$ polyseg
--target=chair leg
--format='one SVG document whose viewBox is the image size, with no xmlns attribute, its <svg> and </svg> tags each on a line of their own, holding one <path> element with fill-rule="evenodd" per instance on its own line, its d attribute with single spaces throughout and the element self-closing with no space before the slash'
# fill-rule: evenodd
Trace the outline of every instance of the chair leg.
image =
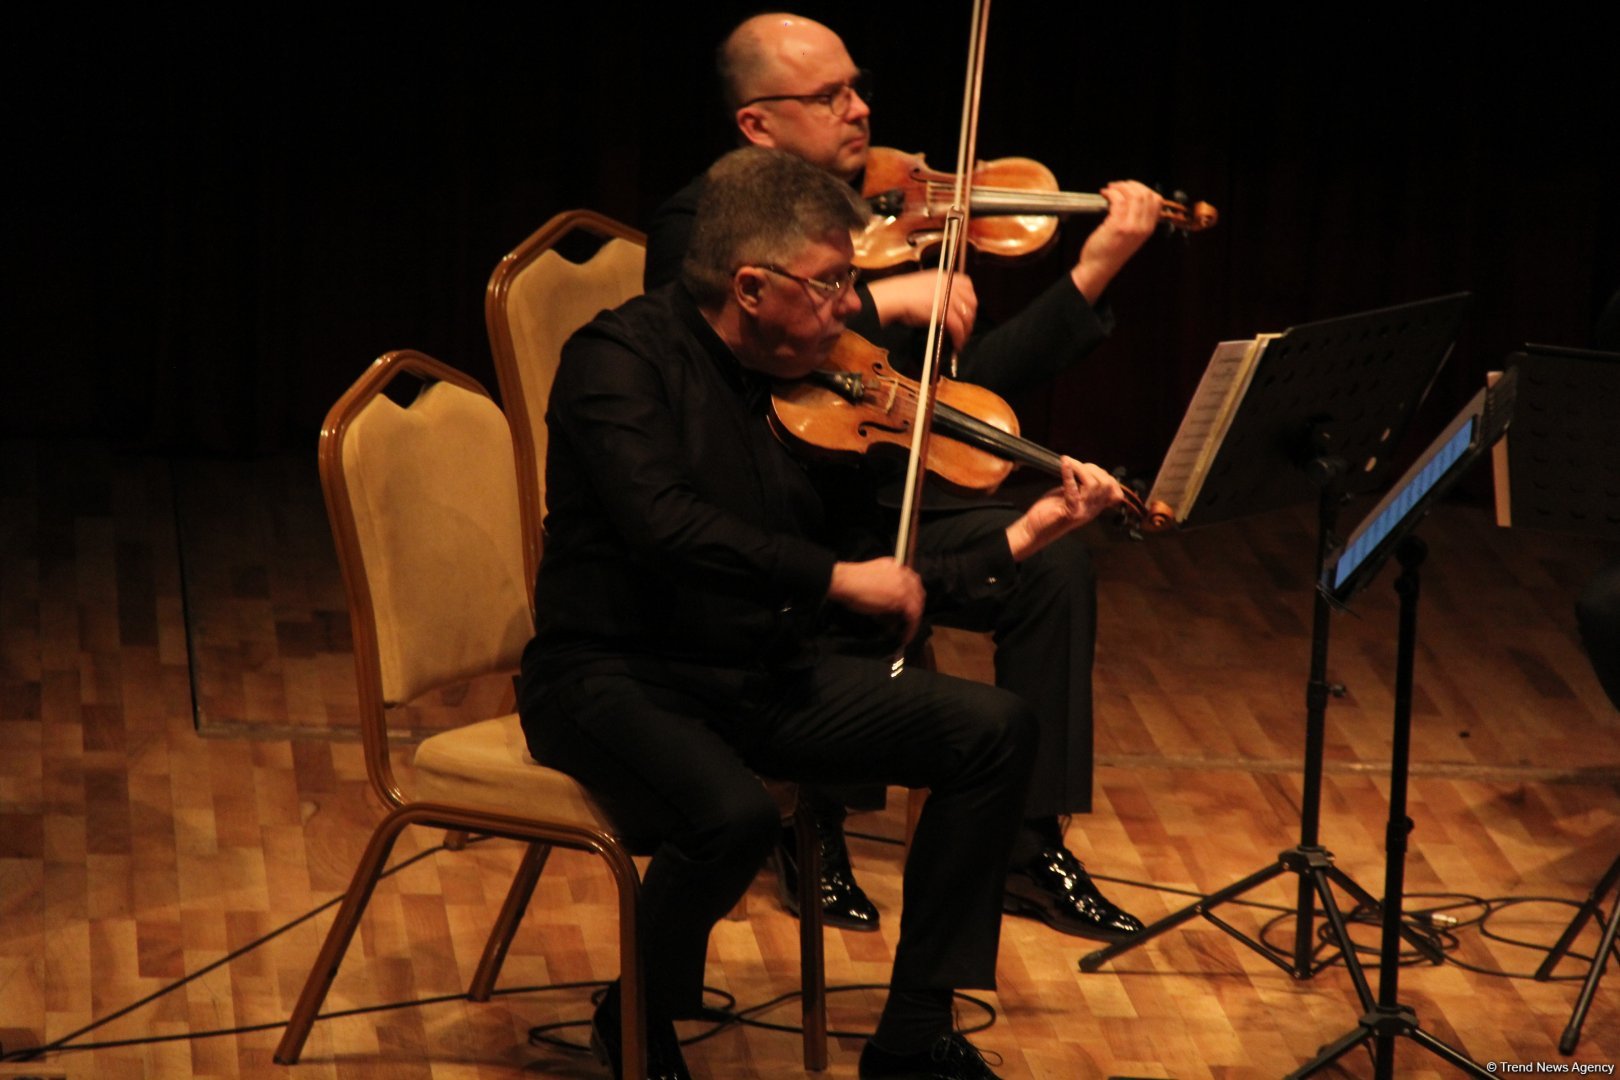
<svg viewBox="0 0 1620 1080">
<path fill-rule="evenodd" d="M 398 835 L 411 819 L 408 810 L 396 810 L 381 822 L 373 834 L 356 870 L 339 911 L 312 968 L 274 1055 L 274 1062 L 283 1065 L 296 1064 L 313 1023 L 318 1014 Z"/>
<path fill-rule="evenodd" d="M 621 1073 L 628 1077 L 642 1077 L 647 1074 L 643 979 L 637 925 L 639 905 L 640 878 L 633 861 L 622 847 L 599 847 L 597 852 L 607 864 L 614 878 L 619 902 L 621 1019 Z"/>
<path fill-rule="evenodd" d="M 794 816 L 797 845 L 801 951 L 803 1058 L 806 1070 L 819 1072 L 827 1069 L 828 1061 L 823 915 L 820 893 L 820 853 L 819 836 L 811 814 L 803 807 L 802 794 L 799 808 Z"/>
<path fill-rule="evenodd" d="M 489 1000 L 510 945 L 550 854 L 552 845 L 536 842 L 528 844 L 472 980 L 468 994 L 469 1000 L 482 1002 Z"/>
</svg>

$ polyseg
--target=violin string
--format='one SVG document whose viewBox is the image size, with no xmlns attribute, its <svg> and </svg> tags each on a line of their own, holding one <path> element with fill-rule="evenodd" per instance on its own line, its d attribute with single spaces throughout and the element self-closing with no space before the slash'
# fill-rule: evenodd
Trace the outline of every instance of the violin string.
<svg viewBox="0 0 1620 1080">
<path fill-rule="evenodd" d="M 1056 468 L 1059 456 L 986 422 L 982 419 L 943 402 L 936 402 L 936 416 L 945 416 L 962 431 L 974 435 L 1000 456 L 1037 467 Z M 914 416 L 918 397 L 916 387 L 898 380 L 883 379 L 884 383 L 894 383 L 896 396 L 903 403 L 911 406 L 911 412 Z M 1045 460 L 1050 453 L 1051 461 Z"/>
<path fill-rule="evenodd" d="M 1044 210 L 1055 212 L 1069 211 L 1106 211 L 1108 204 L 1106 198 L 1099 194 L 1043 191 L 976 185 L 973 190 L 975 208 L 982 211 L 997 209 L 996 202 L 1001 201 L 1014 204 L 1016 212 L 1038 213 Z M 931 181 L 927 185 L 926 197 L 930 203 L 946 200 L 954 196 L 953 190 L 945 184 Z M 1164 200 L 1163 215 L 1179 219 L 1188 213 L 1184 204 L 1171 200 Z"/>
<path fill-rule="evenodd" d="M 1081 209 L 1105 209 L 1108 201 L 1102 196 L 1082 193 L 1047 192 L 976 186 L 973 190 L 975 206 L 993 206 L 998 199 L 1034 207 L 1061 209 L 1073 207 Z M 952 193 L 943 185 L 930 185 L 927 195 L 930 202 L 940 201 L 949 197 Z"/>
<path fill-rule="evenodd" d="M 1060 455 L 1029 443 L 1020 437 L 1001 430 L 981 419 L 943 402 L 936 402 L 937 414 L 946 417 L 966 433 L 974 435 L 1012 460 L 1038 467 L 1059 468 Z M 906 381 L 881 376 L 876 380 L 890 390 L 898 401 L 911 406 L 913 416 L 918 399 L 917 387 Z M 1130 488 L 1121 486 L 1123 509 L 1140 521 L 1148 521 L 1150 514 L 1143 500 Z"/>
</svg>

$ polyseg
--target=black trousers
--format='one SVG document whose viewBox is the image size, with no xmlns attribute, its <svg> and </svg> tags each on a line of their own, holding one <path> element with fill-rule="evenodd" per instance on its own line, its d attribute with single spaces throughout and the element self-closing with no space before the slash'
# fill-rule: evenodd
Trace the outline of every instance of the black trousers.
<svg viewBox="0 0 1620 1080">
<path fill-rule="evenodd" d="M 1039 726 L 1039 756 L 1024 808 L 1027 817 L 1089 812 L 1092 808 L 1094 743 L 1092 701 L 1092 673 L 1097 621 L 1095 576 L 1088 547 L 1080 537 L 1071 533 L 1021 563 L 1011 589 L 996 601 L 930 612 L 929 620 L 940 625 L 993 633 L 996 685 L 1018 695 L 1031 706 Z M 917 538 L 920 552 L 957 551 L 991 532 L 1003 530 L 1019 516 L 1018 510 L 1000 507 L 979 507 L 925 515 Z"/>
<path fill-rule="evenodd" d="M 891 984 L 901 988 L 993 988 L 1007 855 L 1021 819 L 1023 796 L 1035 755 L 1034 719 L 1021 699 L 993 688 L 917 669 L 891 679 L 885 662 L 830 656 L 807 671 L 773 679 L 682 675 L 661 686 L 624 674 L 589 675 L 556 688 L 525 688 L 522 711 L 531 754 L 581 780 L 628 837 L 657 845 L 644 879 L 640 922 L 650 1015 L 688 1017 L 699 1008 L 708 932 L 743 894 L 779 832 L 778 809 L 760 784 L 759 776 L 819 783 L 883 783 L 931 789 L 904 872 L 902 924 Z"/>
</svg>

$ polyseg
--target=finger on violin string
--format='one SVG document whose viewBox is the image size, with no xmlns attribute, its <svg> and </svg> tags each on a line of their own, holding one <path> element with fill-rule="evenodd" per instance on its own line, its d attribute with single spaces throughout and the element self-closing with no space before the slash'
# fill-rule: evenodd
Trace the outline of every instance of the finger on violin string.
<svg viewBox="0 0 1620 1080">
<path fill-rule="evenodd" d="M 1082 489 L 1088 482 L 1083 470 L 1083 463 L 1065 455 L 1061 460 L 1061 488 L 1067 508 L 1071 513 L 1080 509 L 1083 501 Z"/>
</svg>

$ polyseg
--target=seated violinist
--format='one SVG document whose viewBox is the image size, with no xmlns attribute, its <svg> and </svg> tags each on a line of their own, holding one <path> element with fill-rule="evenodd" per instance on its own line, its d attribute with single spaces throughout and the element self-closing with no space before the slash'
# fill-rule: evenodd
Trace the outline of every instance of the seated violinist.
<svg viewBox="0 0 1620 1080">
<path fill-rule="evenodd" d="M 1035 917 L 1066 933 L 1113 942 L 1143 928 L 1141 922 L 1103 897 L 1065 842 L 1060 816 L 1091 811 L 1093 758 L 1092 671 L 1096 626 L 1095 582 L 1088 548 L 1079 536 L 1069 536 L 1042 551 L 992 592 L 968 598 L 943 598 L 929 614 L 932 622 L 995 634 L 995 683 L 1027 700 L 1038 720 L 1041 750 L 1012 852 L 1005 910 Z M 866 84 L 837 34 L 817 22 L 785 13 L 747 19 L 729 35 L 717 54 L 722 89 L 742 143 L 784 149 L 858 189 L 868 153 L 871 115 Z M 1113 319 L 1099 303 L 1108 284 L 1157 226 L 1163 200 L 1140 182 L 1120 181 L 1103 188 L 1110 211 L 1086 241 L 1072 270 L 1001 327 L 970 339 L 977 305 L 971 281 L 958 275 L 946 324 L 955 343 L 962 348 L 957 375 L 1005 396 L 1041 384 L 1070 367 L 1106 337 Z M 899 371 L 916 375 L 924 335 L 908 328 L 927 324 L 935 274 L 924 272 L 887 277 L 856 289 L 860 307 L 849 315 L 851 328 L 885 348 Z M 822 845 L 824 915 L 831 925 L 876 930 L 879 914 L 855 881 L 843 837 L 845 802 L 862 803 L 862 793 L 820 790 L 816 806 Z M 924 552 L 952 551 L 993 536 L 1018 518 L 1020 506 L 1005 497 L 963 498 L 929 486 L 918 544 Z M 688 247 L 694 211 L 706 183 L 700 176 L 658 210 L 649 228 L 648 287 L 674 280 Z M 866 470 L 871 500 L 848 499 L 837 513 L 858 515 L 864 527 L 893 535 L 898 504 L 898 470 L 879 463 Z M 793 870 L 790 833 L 776 851 L 783 878 Z M 784 900 L 798 895 L 791 882 L 784 882 Z"/>
<path fill-rule="evenodd" d="M 1095 466 L 1063 459 L 1061 484 L 996 532 L 924 559 L 916 570 L 871 554 L 882 538 L 830 547 L 820 498 L 798 462 L 767 427 L 772 380 L 799 378 L 822 364 L 856 307 L 851 232 L 864 218 L 846 186 L 787 153 L 754 147 L 730 153 L 709 171 L 681 280 L 597 317 L 566 344 L 549 404 L 547 543 L 536 586 L 537 630 L 524 656 L 519 707 L 532 754 L 584 782 L 627 836 L 656 847 L 644 878 L 640 924 L 653 1077 L 688 1077 L 671 1021 L 698 1012 L 709 930 L 736 903 L 772 847 L 779 813 L 757 777 L 930 788 L 903 879 L 906 910 L 879 1028 L 860 1056 L 860 1077 L 994 1078 L 975 1048 L 952 1030 L 951 991 L 994 986 L 1006 857 L 1016 837 L 1036 747 L 1035 721 L 1024 699 L 999 689 L 911 667 L 894 679 L 886 662 L 830 653 L 819 635 L 828 617 L 840 611 L 883 619 L 896 645 L 914 633 L 930 593 L 965 601 L 1122 497 L 1117 483 Z M 595 1014 L 592 1039 L 619 1075 L 617 987 Z"/>
</svg>

